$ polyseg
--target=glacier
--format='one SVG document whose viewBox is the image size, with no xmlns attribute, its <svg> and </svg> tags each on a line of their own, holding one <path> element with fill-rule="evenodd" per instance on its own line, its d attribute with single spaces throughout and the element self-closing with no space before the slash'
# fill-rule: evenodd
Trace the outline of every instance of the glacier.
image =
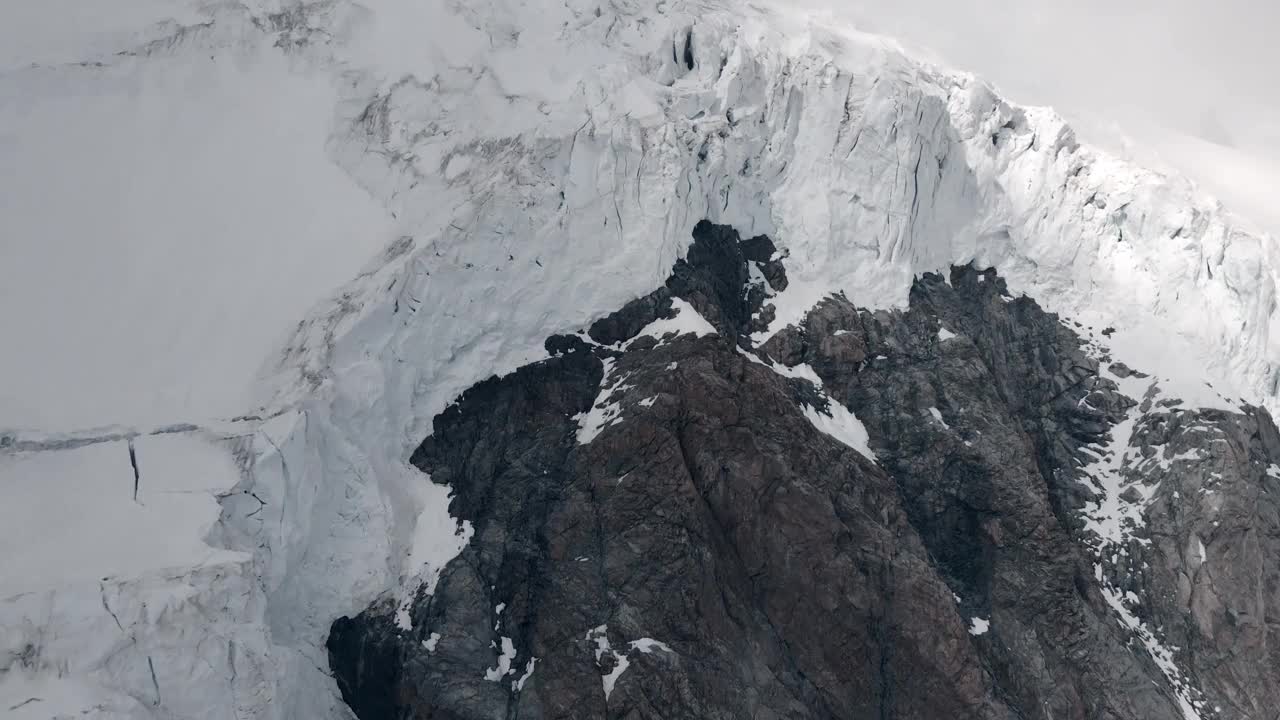
<svg viewBox="0 0 1280 720">
<path fill-rule="evenodd" d="M 333 619 L 383 596 L 426 588 L 469 536 L 447 513 L 447 493 L 405 462 L 438 413 L 467 386 L 544 356 L 541 341 L 658 286 L 701 218 L 777 239 L 793 282 L 777 298 L 776 332 L 832 292 L 866 307 L 901 307 L 917 274 L 970 261 L 997 268 L 1012 288 L 1108 336 L 1116 358 L 1159 375 L 1168 391 L 1205 402 L 1250 402 L 1280 411 L 1276 241 L 1179 176 L 1139 167 L 1085 143 L 1053 110 L 1015 106 L 978 78 L 917 60 L 891 41 L 827 22 L 779 2 L 628 0 L 550 4 L 499 0 L 136 3 L 97 33 L 63 32 L 56 43 L 27 42 L 0 67 L 0 159 L 8 169 L 1 194 L 0 296 L 6 304 L 0 397 L 0 705 L 13 717 L 349 718 L 328 671 L 323 639 Z M 58 26 L 43 15 L 26 29 Z"/>
</svg>

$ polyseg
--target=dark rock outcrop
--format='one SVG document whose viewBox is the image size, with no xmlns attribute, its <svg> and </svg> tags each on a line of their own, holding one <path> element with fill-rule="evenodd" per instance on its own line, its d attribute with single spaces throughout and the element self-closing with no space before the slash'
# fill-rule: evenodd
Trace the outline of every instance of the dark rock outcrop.
<svg viewBox="0 0 1280 720">
<path fill-rule="evenodd" d="M 548 338 L 550 358 L 472 387 L 441 415 L 411 462 L 454 490 L 450 513 L 474 529 L 471 542 L 409 609 L 413 630 L 399 628 L 389 600 L 333 624 L 330 663 L 344 697 L 362 720 L 413 718 L 1102 718 L 1158 720 L 1181 717 L 1180 704 L 1198 703 L 1203 717 L 1260 717 L 1279 673 L 1268 642 L 1280 523 L 1267 492 L 1280 490 L 1280 435 L 1265 412 L 1186 411 L 1122 394 L 1116 381 L 1141 375 L 1107 360 L 1029 298 L 1012 298 L 996 273 L 963 266 L 916 281 L 908 311 L 868 312 L 834 296 L 756 349 L 748 336 L 770 323 L 769 297 L 787 286 L 780 256 L 768 237 L 741 240 L 733 230 L 703 222 L 665 286 L 593 324 L 587 332 Z M 1125 529 L 1122 552 L 1090 525 L 1090 510 L 1116 489 L 1089 474 L 1122 424 L 1141 454 L 1203 448 L 1203 466 L 1121 464 L 1130 499 L 1147 524 Z M 825 432 L 847 408 L 864 424 L 874 461 L 846 434 Z M 659 333 L 654 326 L 695 310 L 716 333 Z M 1187 504 L 1213 482 L 1223 500 Z M 1207 425 L 1223 436 L 1206 445 L 1191 435 Z"/>
</svg>

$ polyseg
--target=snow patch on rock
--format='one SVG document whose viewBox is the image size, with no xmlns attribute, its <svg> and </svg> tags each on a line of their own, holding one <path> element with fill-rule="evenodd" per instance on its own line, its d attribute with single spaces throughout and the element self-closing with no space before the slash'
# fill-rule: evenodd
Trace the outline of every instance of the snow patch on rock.
<svg viewBox="0 0 1280 720">
<path fill-rule="evenodd" d="M 512 682 L 512 688 L 513 692 L 520 692 L 526 683 L 532 676 L 537 662 L 540 659 L 536 657 L 531 657 L 527 663 L 523 674 L 516 680 Z"/>
<path fill-rule="evenodd" d="M 1133 633 L 1140 641 L 1150 656 L 1166 677 L 1172 687 L 1184 720 L 1203 720 L 1200 711 L 1206 704 L 1199 692 L 1177 667 L 1172 650 L 1161 643 L 1153 631 L 1142 622 L 1126 605 L 1126 598 L 1107 583 L 1103 581 L 1102 594 L 1118 617 L 1120 624 Z M 1096 573 L 1101 580 L 1102 572 L 1100 564 L 1096 569 Z"/>
<path fill-rule="evenodd" d="M 1103 560 L 1107 557 L 1127 554 L 1127 546 L 1132 543 L 1149 544 L 1150 539 L 1135 534 L 1145 523 L 1145 511 L 1160 486 L 1146 483 L 1141 469 L 1154 465 L 1167 470 L 1174 462 L 1198 459 L 1200 455 L 1193 451 L 1169 457 L 1167 446 L 1161 447 L 1158 455 L 1144 460 L 1132 445 L 1135 428 L 1144 420 L 1149 404 L 1165 395 L 1161 380 L 1155 377 L 1142 378 L 1135 374 L 1118 375 L 1104 364 L 1103 374 L 1118 384 L 1121 393 L 1141 403 L 1129 409 L 1124 420 L 1112 427 L 1110 443 L 1086 450 L 1094 454 L 1094 460 L 1082 468 L 1084 475 L 1099 492 L 1099 500 L 1086 504 L 1083 513 L 1086 530 L 1095 534 L 1095 577 L 1107 602 L 1116 614 L 1118 621 L 1138 639 L 1165 676 L 1173 689 L 1185 720 L 1202 720 L 1199 711 L 1204 705 L 1203 696 L 1177 666 L 1173 650 L 1162 643 L 1157 631 L 1143 623 L 1134 612 L 1142 599 L 1130 591 L 1122 592 L 1104 570 Z M 1172 385 L 1192 398 L 1192 406 L 1221 407 L 1225 399 L 1213 393 L 1212 388 L 1188 378 Z M 1199 538 L 1190 562 L 1198 566 L 1207 556 Z"/>
<path fill-rule="evenodd" d="M 669 653 L 673 652 L 669 646 L 665 643 L 651 638 L 641 638 L 629 643 L 630 647 L 645 654 L 651 654 L 655 649 Z"/>
<path fill-rule="evenodd" d="M 587 445 L 607 427 L 620 421 L 621 411 L 621 402 L 611 399 L 628 387 L 611 376 L 616 362 L 616 358 L 603 358 L 603 373 L 600 383 L 598 394 L 590 409 L 574 417 L 579 427 L 576 436 L 578 444 Z"/>
<path fill-rule="evenodd" d="M 738 347 L 737 352 L 751 361 L 764 366 L 784 377 L 809 381 L 827 400 L 826 407 L 820 409 L 803 403 L 801 407 L 803 414 L 815 428 L 858 452 L 873 463 L 877 459 L 869 444 L 869 434 L 864 425 L 851 410 L 828 395 L 821 379 L 813 368 L 805 363 L 789 366 L 773 362 L 754 353 Z"/>
<path fill-rule="evenodd" d="M 606 700 L 610 697 L 620 677 L 630 666 L 629 653 L 637 651 L 647 655 L 657 650 L 667 653 L 674 652 L 667 644 L 652 638 L 644 637 L 628 643 L 626 651 L 620 652 L 613 650 L 608 637 L 608 626 L 603 624 L 587 631 L 586 639 L 595 645 L 594 655 L 597 666 L 603 667 L 605 655 L 611 656 L 613 665 L 611 669 L 602 676 L 602 684 Z"/>
<path fill-rule="evenodd" d="M 691 334 L 697 337 L 718 334 L 713 326 L 699 314 L 695 308 L 682 298 L 675 297 L 671 300 L 674 316 L 669 318 L 660 318 L 648 324 L 640 331 L 636 337 L 651 337 L 659 340 L 659 344 L 670 335 L 675 336 Z M 634 337 L 627 345 L 635 341 Z"/>
<path fill-rule="evenodd" d="M 512 668 L 512 663 L 518 654 L 511 637 L 501 636 L 501 651 L 497 660 L 496 667 L 487 669 L 484 676 L 487 681 L 499 682 L 506 676 L 515 672 Z"/>
<path fill-rule="evenodd" d="M 819 410 L 804 404 L 803 409 L 805 417 L 819 430 L 858 452 L 872 462 L 876 462 L 876 457 L 869 444 L 869 434 L 862 422 L 844 405 L 831 399 L 825 410 Z"/>
</svg>

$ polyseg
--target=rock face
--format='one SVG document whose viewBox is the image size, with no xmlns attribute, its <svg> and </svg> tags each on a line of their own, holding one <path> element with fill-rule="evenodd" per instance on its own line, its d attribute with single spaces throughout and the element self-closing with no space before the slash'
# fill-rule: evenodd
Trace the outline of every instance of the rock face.
<svg viewBox="0 0 1280 720">
<path fill-rule="evenodd" d="M 1264 411 L 1183 409 L 1155 381 L 1109 360 L 1104 349 L 1025 298 L 1012 298 L 995 272 L 966 266 L 916 279 L 907 311 L 867 312 L 838 296 L 826 298 L 798 324 L 770 333 L 770 296 L 786 286 L 782 258 L 766 236 L 742 240 L 731 229 L 703 222 L 664 286 L 577 333 L 547 339 L 550 358 L 472 387 L 439 417 L 411 462 L 455 493 L 449 512 L 475 529 L 471 541 L 400 619 L 390 598 L 332 626 L 329 659 L 344 697 L 359 718 L 1092 718 L 1263 717 L 1279 696 L 1280 665 L 1268 640 L 1280 553 L 1280 435 Z"/>
</svg>

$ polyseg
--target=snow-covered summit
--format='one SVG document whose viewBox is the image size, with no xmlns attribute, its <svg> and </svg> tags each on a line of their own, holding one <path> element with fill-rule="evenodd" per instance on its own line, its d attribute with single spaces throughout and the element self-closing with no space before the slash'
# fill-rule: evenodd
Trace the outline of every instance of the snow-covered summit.
<svg viewBox="0 0 1280 720">
<path fill-rule="evenodd" d="M 779 298 L 776 331 L 836 290 L 863 306 L 901 305 L 914 275 L 970 260 L 998 267 L 1008 283 L 1054 310 L 1111 334 L 1118 359 L 1166 377 L 1209 378 L 1220 392 L 1277 410 L 1276 240 L 1246 228 L 1186 180 L 1139 168 L 1084 145 L 1054 112 L 1013 106 L 980 80 L 914 60 L 890 41 L 832 25 L 778 3 L 567 0 L 323 2 L 134 3 L 103 26 L 85 2 L 62 2 L 0 24 L 30 56 L 4 56 L 0 71 L 0 160 L 8 168 L 1 197 L 0 297 L 4 303 L 0 431 L 4 431 L 0 493 L 48 493 L 30 507 L 57 514 L 56 498 L 83 483 L 108 483 L 145 501 L 152 446 L 174 491 L 195 492 L 181 553 L 48 579 L 19 568 L 0 577 L 0 699 L 61 683 L 64 697 L 115 707 L 120 716 L 341 717 L 321 643 L 330 621 L 411 578 L 430 579 L 466 538 L 444 511 L 444 494 L 404 462 L 437 413 L 466 386 L 541 356 L 543 337 L 583 323 L 660 283 L 701 218 L 772 236 L 787 253 L 791 284 Z M 76 569 L 89 544 L 145 530 L 167 545 L 174 527 L 83 510 L 73 534 L 49 517 L 49 538 L 0 529 L 0 549 Z M 217 454 L 182 452 L 216 479 L 193 489 L 179 478 L 165 436 L 175 433 L 235 459 L 233 477 Z M 222 513 L 211 530 L 203 520 L 214 498 Z M 172 503 L 144 503 L 140 513 L 165 513 Z"/>
</svg>

